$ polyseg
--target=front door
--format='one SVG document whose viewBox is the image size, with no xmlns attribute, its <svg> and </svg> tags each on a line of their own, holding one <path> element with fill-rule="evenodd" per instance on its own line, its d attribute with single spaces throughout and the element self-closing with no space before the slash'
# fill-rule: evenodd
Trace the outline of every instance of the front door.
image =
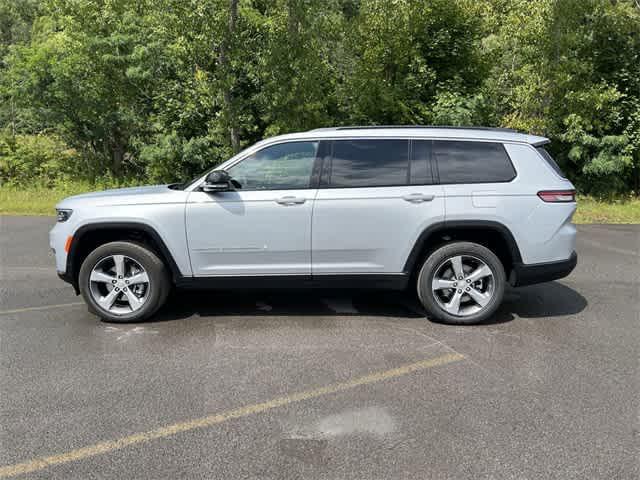
<svg viewBox="0 0 640 480">
<path fill-rule="evenodd" d="M 239 185 L 235 191 L 211 193 L 195 191 L 190 194 L 186 208 L 186 231 L 194 276 L 288 275 L 311 275 L 311 215 L 316 189 L 311 183 L 318 142 L 286 142 L 268 146 L 247 157 L 226 170 Z"/>
</svg>

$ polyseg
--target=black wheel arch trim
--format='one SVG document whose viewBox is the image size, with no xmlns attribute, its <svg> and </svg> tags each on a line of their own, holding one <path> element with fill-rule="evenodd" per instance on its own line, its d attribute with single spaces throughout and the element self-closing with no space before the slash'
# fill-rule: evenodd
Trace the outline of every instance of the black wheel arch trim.
<svg viewBox="0 0 640 480">
<path fill-rule="evenodd" d="M 99 230 L 128 230 L 126 229 L 141 231 L 150 236 L 159 249 L 161 254 L 166 260 L 173 279 L 174 280 L 183 277 L 170 251 L 162 238 L 154 228 L 147 224 L 139 222 L 98 222 L 86 224 L 80 227 L 74 232 L 73 236 L 67 257 L 65 273 L 58 273 L 59 277 L 73 286 L 76 294 L 79 294 L 78 276 L 80 265 L 76 264 L 76 258 L 83 237 L 88 233 Z"/>
<path fill-rule="evenodd" d="M 459 221 L 444 221 L 435 223 L 426 228 L 419 236 L 414 245 L 405 263 L 403 271 L 408 274 L 414 272 L 417 263 L 420 259 L 421 252 L 423 252 L 429 238 L 441 232 L 452 230 L 462 230 L 471 228 L 476 229 L 487 229 L 499 233 L 507 243 L 513 263 L 522 263 L 522 258 L 516 241 L 511 231 L 504 225 L 496 221 L 480 220 L 461 220 Z M 506 272 L 507 276 L 510 273 Z"/>
</svg>

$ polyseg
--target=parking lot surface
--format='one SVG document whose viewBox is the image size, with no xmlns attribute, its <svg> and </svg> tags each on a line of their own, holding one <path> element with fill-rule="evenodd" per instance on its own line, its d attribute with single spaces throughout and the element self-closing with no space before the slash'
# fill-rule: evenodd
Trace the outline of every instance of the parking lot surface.
<svg viewBox="0 0 640 480">
<path fill-rule="evenodd" d="M 579 226 L 577 268 L 569 278 L 554 282 L 507 291 L 505 303 L 491 323 L 471 327 L 452 327 L 429 322 L 411 296 L 374 292 L 181 293 L 151 322 L 123 325 L 102 323 L 89 313 L 70 287 L 57 279 L 46 237 L 54 219 L 38 217 L 0 217 L 0 477 L 75 479 L 245 478 L 252 479 L 436 479 L 483 478 L 508 479 L 572 478 L 633 479 L 640 478 L 640 226 Z"/>
</svg>

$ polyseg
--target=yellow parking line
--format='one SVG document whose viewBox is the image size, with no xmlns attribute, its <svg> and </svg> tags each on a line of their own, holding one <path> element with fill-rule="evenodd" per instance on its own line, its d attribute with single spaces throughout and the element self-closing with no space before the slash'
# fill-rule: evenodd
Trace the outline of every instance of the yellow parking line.
<svg viewBox="0 0 640 480">
<path fill-rule="evenodd" d="M 45 310 L 56 308 L 60 308 L 64 307 L 84 305 L 82 302 L 74 302 L 72 303 L 58 304 L 52 305 L 48 305 L 31 307 L 27 307 L 15 309 L 10 310 L 0 311 L 0 315 L 5 315 L 25 312 Z"/>
<path fill-rule="evenodd" d="M 41 470 L 48 467 L 75 461 L 121 449 L 129 446 L 175 435 L 179 433 L 201 428 L 210 427 L 234 419 L 249 416 L 287 405 L 351 389 L 360 386 L 374 383 L 406 375 L 411 373 L 462 360 L 464 356 L 455 352 L 438 357 L 402 366 L 394 369 L 376 372 L 344 382 L 304 391 L 280 397 L 261 403 L 245 406 L 232 410 L 196 419 L 165 426 L 148 431 L 131 435 L 114 440 L 106 441 L 60 454 L 51 456 L 38 458 L 22 463 L 0 467 L 0 478 L 4 478 Z"/>
</svg>

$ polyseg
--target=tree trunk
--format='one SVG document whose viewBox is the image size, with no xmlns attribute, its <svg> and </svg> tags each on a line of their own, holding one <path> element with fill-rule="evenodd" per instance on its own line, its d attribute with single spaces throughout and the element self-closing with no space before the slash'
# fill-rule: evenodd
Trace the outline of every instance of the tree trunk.
<svg viewBox="0 0 640 480">
<path fill-rule="evenodd" d="M 109 152 L 112 161 L 111 166 L 111 170 L 114 177 L 119 178 L 122 172 L 122 166 L 126 151 L 127 142 L 120 134 L 116 133 L 113 138 L 111 138 L 107 144 L 109 147 L 110 152 Z"/>
<path fill-rule="evenodd" d="M 235 111 L 235 103 L 232 91 L 235 82 L 231 70 L 229 56 L 235 33 L 238 14 L 238 0 L 230 0 L 229 7 L 229 18 L 227 32 L 220 48 L 219 61 L 224 81 L 223 84 L 223 97 L 231 144 L 234 154 L 240 150 L 240 145 L 239 130 L 237 124 L 237 115 Z"/>
<path fill-rule="evenodd" d="M 635 185 L 634 192 L 637 197 L 640 197 L 640 158 L 636 158 L 637 161 L 635 167 Z M 640 155 L 637 156 L 640 157 Z"/>
<path fill-rule="evenodd" d="M 10 108 L 11 126 L 11 138 L 15 143 L 16 129 L 16 118 L 15 105 L 13 93 L 10 98 L 10 102 L 11 110 Z"/>
<path fill-rule="evenodd" d="M 116 178 L 119 178 L 122 168 L 123 158 L 124 160 L 125 149 L 123 145 L 118 141 L 113 147 L 112 152 L 112 172 Z"/>
</svg>

